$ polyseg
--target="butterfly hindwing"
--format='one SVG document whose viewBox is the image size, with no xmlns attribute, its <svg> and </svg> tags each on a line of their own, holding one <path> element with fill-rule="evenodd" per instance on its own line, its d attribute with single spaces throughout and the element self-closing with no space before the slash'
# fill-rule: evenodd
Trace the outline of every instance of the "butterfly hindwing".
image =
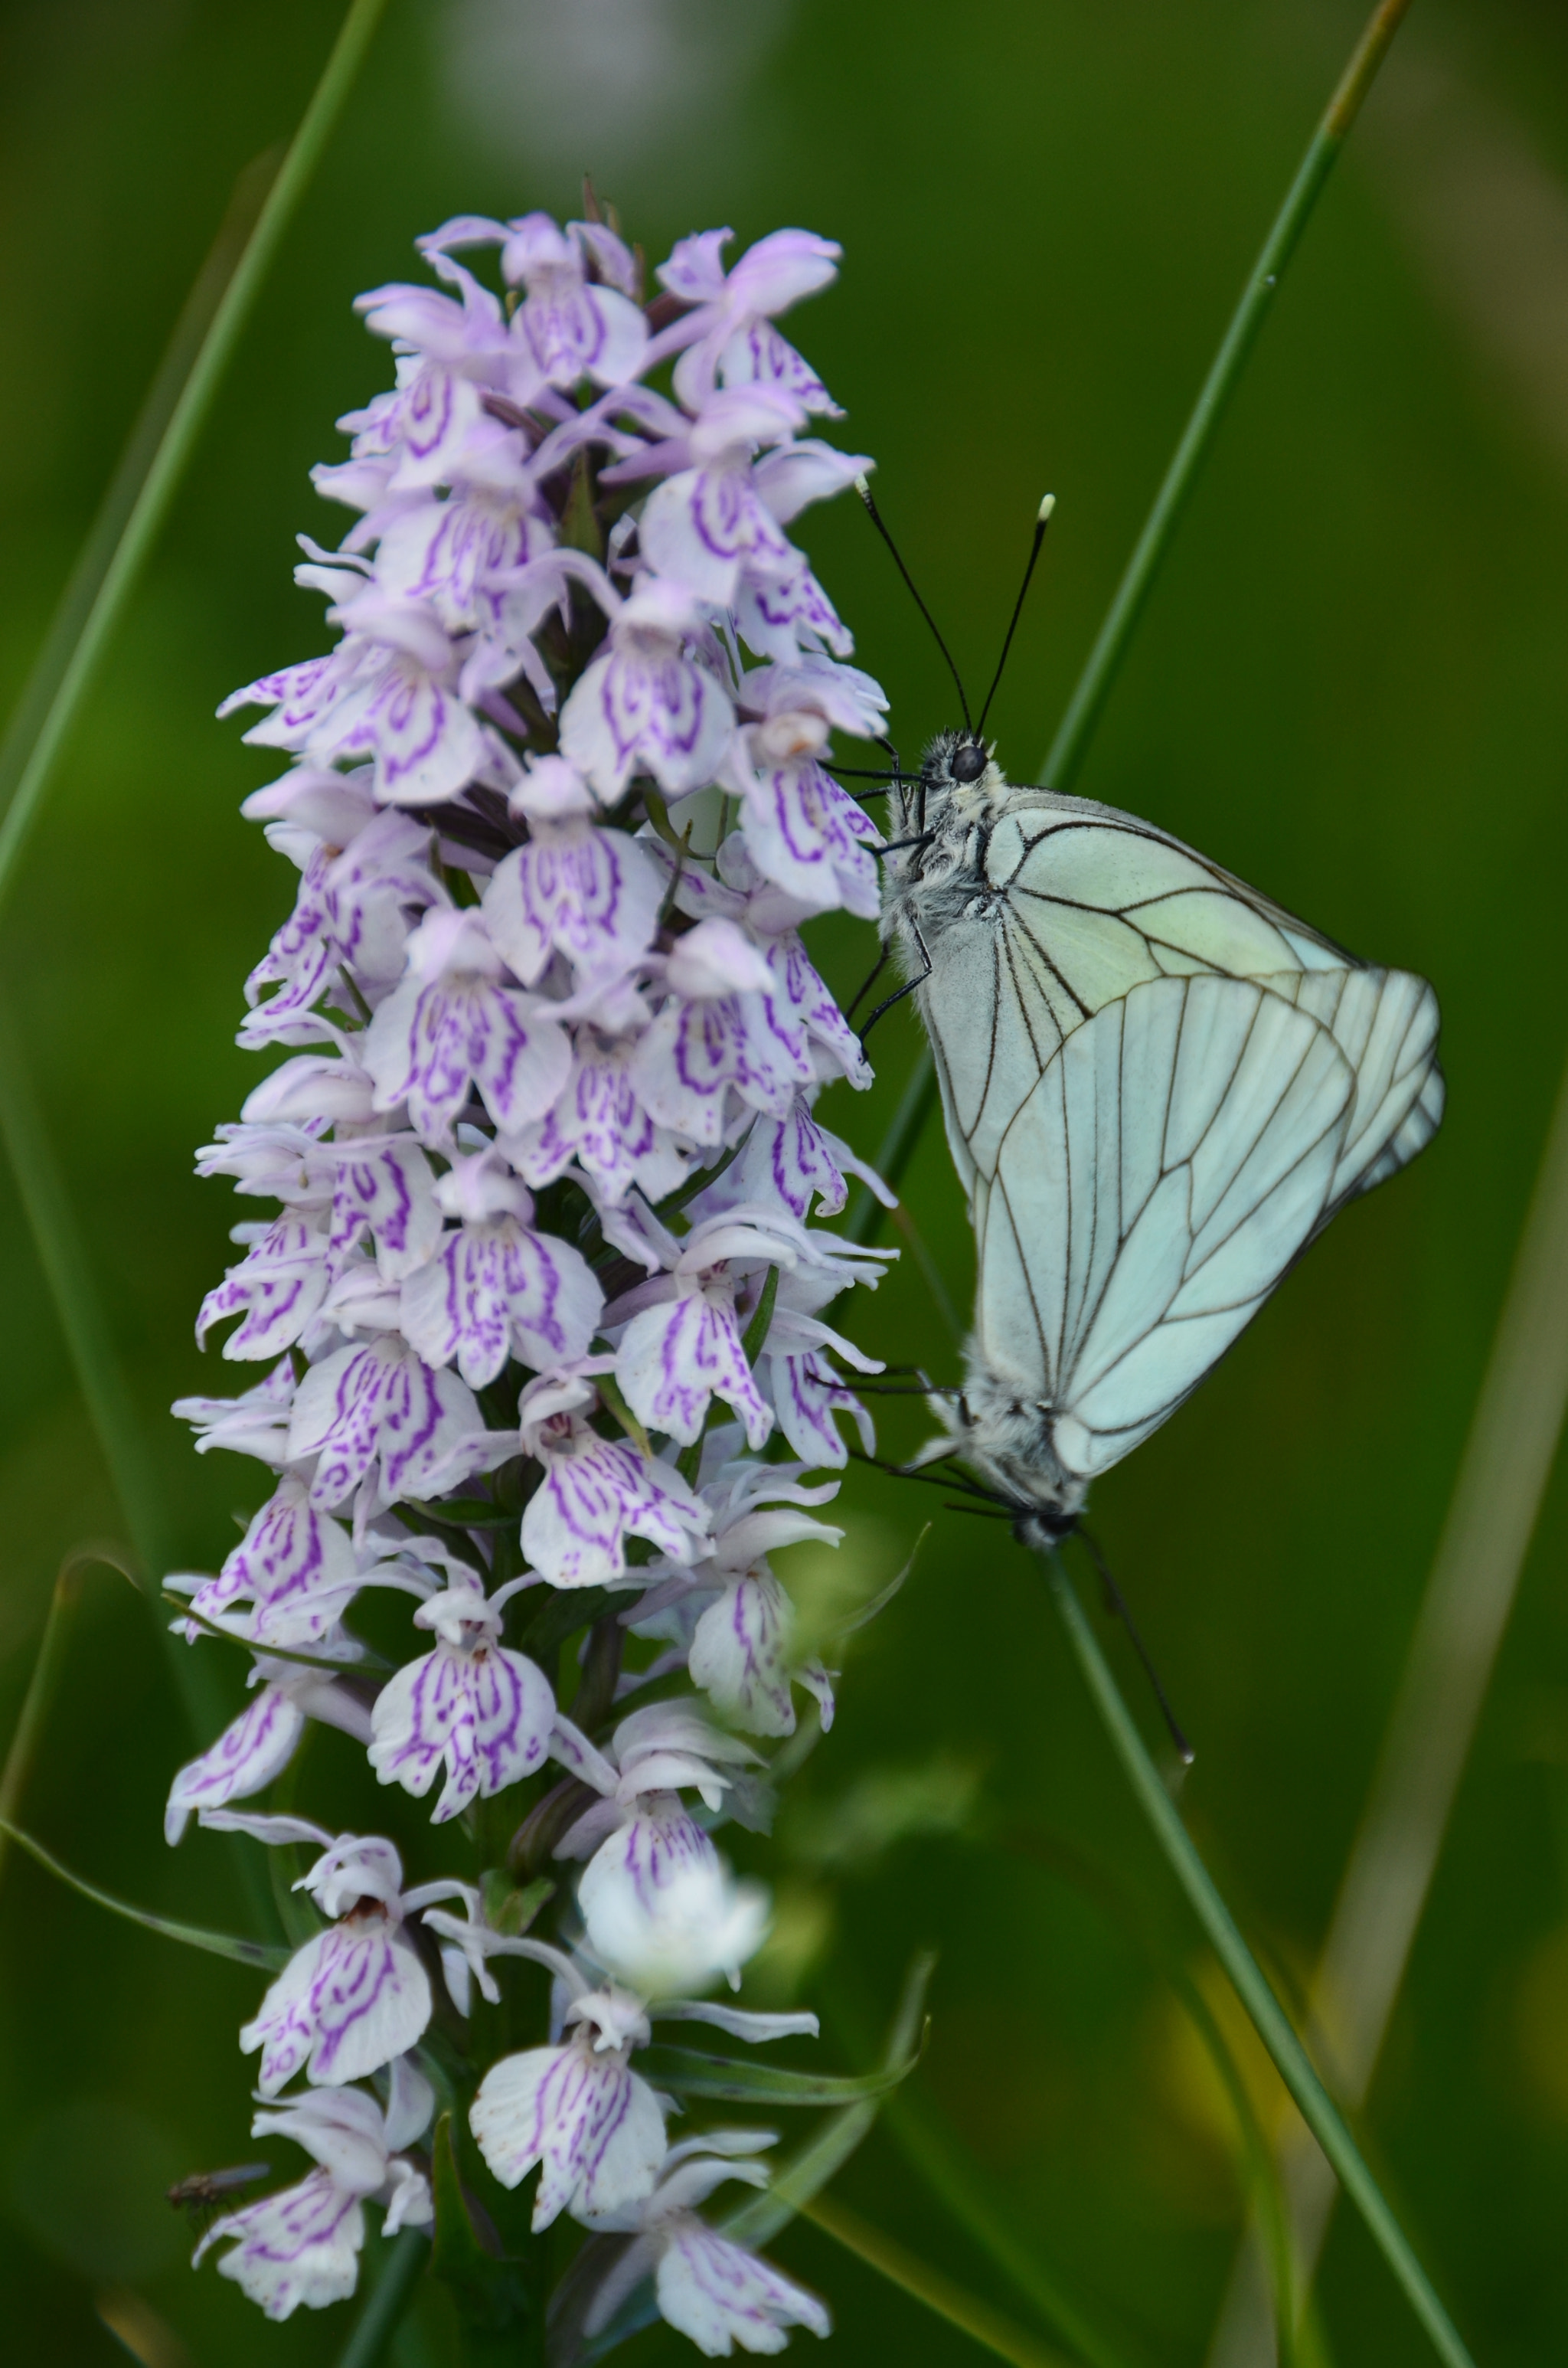
<svg viewBox="0 0 1568 2368">
<path fill-rule="evenodd" d="M 1052 1446 L 1065 1469 L 1085 1480 L 1114 1463 L 1166 1417 L 1231 1344 L 1331 1210 L 1357 1094 L 1356 1076 L 1333 1031 L 1310 1011 L 1253 982 L 1201 975 L 1143 982 L 1074 1030 L 1046 1065 L 1006 1133 L 992 1184 L 976 1206 L 979 1255 L 975 1349 L 992 1374 L 1052 1413 Z"/>
</svg>

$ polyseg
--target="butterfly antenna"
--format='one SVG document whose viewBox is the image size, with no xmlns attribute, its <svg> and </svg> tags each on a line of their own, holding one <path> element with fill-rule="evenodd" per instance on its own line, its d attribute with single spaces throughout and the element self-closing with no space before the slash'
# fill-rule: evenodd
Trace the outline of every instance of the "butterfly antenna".
<svg viewBox="0 0 1568 2368">
<path fill-rule="evenodd" d="M 918 591 L 872 495 L 866 477 L 862 474 L 854 479 L 855 489 L 864 504 L 874 525 L 885 542 L 906 586 L 937 644 L 955 683 L 967 734 L 973 736 L 969 707 L 957 666 L 930 611 Z"/>
<path fill-rule="evenodd" d="M 977 741 L 983 736 L 987 717 L 1002 677 L 1048 526 L 1055 507 L 1055 496 L 1049 494 L 1043 497 L 1038 512 L 1030 552 L 996 667 L 974 734 Z"/>
<path fill-rule="evenodd" d="M 1184 1767 L 1192 1765 L 1196 1755 L 1176 1717 L 1165 1691 L 1131 1614 L 1096 1541 L 1087 1530 L 1080 1527 L 1078 1532 L 1092 1557 L 1110 1608 L 1124 1625 L 1151 1685 L 1175 1748 Z"/>
</svg>

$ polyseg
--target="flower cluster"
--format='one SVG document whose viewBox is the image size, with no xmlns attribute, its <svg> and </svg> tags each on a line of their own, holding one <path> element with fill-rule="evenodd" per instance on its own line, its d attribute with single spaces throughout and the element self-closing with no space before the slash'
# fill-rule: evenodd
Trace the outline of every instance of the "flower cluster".
<svg viewBox="0 0 1568 2368">
<path fill-rule="evenodd" d="M 722 2130 L 668 2144 L 671 2097 L 634 2069 L 658 2018 L 702 2018 L 752 2043 L 816 2027 L 702 2001 L 767 1936 L 767 1892 L 733 1874 L 712 1836 L 727 1818 L 767 1824 L 767 1740 L 793 1733 L 801 1689 L 831 1722 L 832 1679 L 798 1642 L 770 1550 L 842 1534 L 814 1518 L 847 1453 L 841 1416 L 871 1438 L 850 1376 L 877 1369 L 822 1314 L 850 1283 L 876 1283 L 881 1258 L 823 1229 L 863 1169 L 812 1110 L 824 1083 L 869 1084 L 865 1056 L 801 940 L 812 914 L 876 912 L 875 829 L 826 768 L 830 734 L 880 735 L 886 704 L 789 528 L 870 465 L 806 431 L 838 408 L 775 320 L 834 277 L 838 249 L 800 230 L 766 237 L 726 270 L 722 230 L 681 241 L 644 302 L 640 259 L 606 220 L 456 220 L 419 243 L 438 284 L 381 288 L 359 309 L 396 352 L 396 386 L 344 421 L 352 452 L 314 482 L 357 518 L 337 551 L 307 543 L 298 580 L 328 595 L 335 648 L 253 683 L 227 703 L 267 711 L 246 737 L 293 760 L 244 810 L 301 873 L 295 907 L 248 978 L 242 1044 L 285 1053 L 198 1162 L 279 1212 L 234 1228 L 242 1256 L 201 1305 L 197 1333 L 266 1372 L 237 1398 L 181 1401 L 199 1443 L 259 1459 L 276 1486 L 218 1573 L 176 1577 L 187 1636 L 236 1639 L 255 1656 L 249 1706 L 172 1785 L 168 1838 L 197 1819 L 315 1856 L 299 1884 L 319 1919 L 240 2035 L 259 2059 L 257 2130 L 292 2136 L 317 2164 L 301 2183 L 218 2220 L 222 2269 L 276 2317 L 352 2292 L 369 2198 L 391 2229 L 433 2217 L 426 2140 L 439 2089 L 459 2103 L 472 2033 L 442 2055 L 441 2032 L 499 2000 L 498 1961 L 527 1958 L 552 1976 L 548 2034 L 489 2064 L 467 2095 L 473 2140 L 505 2189 L 539 2169 L 533 2226 L 564 2214 L 620 2239 L 583 2324 L 600 2332 L 640 2280 L 705 2353 L 778 2350 L 792 2323 L 826 2332 L 824 2306 L 699 2214 L 721 2180 L 763 2182 L 767 2134 Z M 290 1762 L 311 1719 L 354 1737 L 378 1776 L 460 1825 L 467 1873 L 407 1886 L 394 1844 L 245 1807 Z M 368 1589 L 410 1600 L 413 1656 L 390 1669 L 349 1624 Z M 557 1861 L 555 1940 L 526 1930 L 549 1884 L 510 1887 Z M 578 1633 L 574 1691 L 558 1664 Z M 498 290 L 457 258 L 480 250 Z"/>
</svg>

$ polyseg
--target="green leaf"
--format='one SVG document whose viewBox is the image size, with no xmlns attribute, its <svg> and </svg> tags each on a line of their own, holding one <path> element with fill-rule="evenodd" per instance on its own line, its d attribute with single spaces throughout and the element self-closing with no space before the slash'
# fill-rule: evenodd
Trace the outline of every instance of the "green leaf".
<svg viewBox="0 0 1568 2368">
<path fill-rule="evenodd" d="M 821 2075 L 776 2066 L 764 2062 L 731 2058 L 673 2046 L 656 2046 L 638 2053 L 637 2068 L 656 2089 L 728 2101 L 806 2108 L 837 2107 L 884 2095 L 912 2071 L 917 2056 L 913 2054 L 902 2063 L 859 2076 Z"/>
<path fill-rule="evenodd" d="M 767 2192 L 753 2195 L 718 2222 L 723 2233 L 741 2244 L 754 2247 L 765 2244 L 798 2215 L 850 2157 L 872 2127 L 880 2106 L 878 2095 L 864 2096 L 835 2112 L 807 2143 L 791 2155 Z M 923 1952 L 912 1961 L 888 2039 L 881 2078 L 890 2085 L 906 2071 L 918 2053 L 925 2022 L 924 1999 L 935 1964 L 935 1956 Z M 657 2317 L 657 2308 L 646 2282 L 632 2294 L 594 2343 L 577 2355 L 585 2364 L 596 2362 Z M 648 2060 L 640 2054 L 639 2068 Z"/>
<path fill-rule="evenodd" d="M 395 1665 L 368 1648 L 362 1659 L 354 1660 L 328 1658 L 267 1645 L 265 1648 L 268 1657 L 330 1673 L 372 1675 L 391 1671 Z M 251 1655 L 260 1647 L 202 1615 L 196 1614 L 185 1598 L 163 1590 L 161 1600 L 204 1632 Z"/>
<path fill-rule="evenodd" d="M 790 2157 L 767 2191 L 746 2199 L 722 2222 L 724 2232 L 740 2242 L 753 2246 L 766 2243 L 788 2224 L 837 2172 L 869 2132 L 878 2112 L 878 2099 L 869 2097 L 843 2108 Z M 922 1952 L 911 1964 L 889 2036 L 883 2068 L 891 2073 L 906 2066 L 917 2051 L 925 2022 L 925 1998 L 936 1961 L 933 1954 Z"/>
<path fill-rule="evenodd" d="M 624 1591 L 599 1587 L 573 1589 L 551 1589 L 548 1601 L 521 1634 L 520 1648 L 537 1660 L 557 1648 L 568 1636 L 624 1603 Z"/>
<path fill-rule="evenodd" d="M 771 1323 L 778 1292 L 780 1269 L 770 1264 L 757 1304 L 743 1337 L 743 1352 L 749 1366 L 753 1365 L 762 1352 Z"/>
<path fill-rule="evenodd" d="M 528 2293 L 517 2265 L 486 2244 L 476 2227 L 456 2159 L 453 2114 L 447 2111 L 437 2121 L 432 2146 L 432 2180 L 436 2221 L 430 2263 L 431 2274 L 447 2283 L 463 2330 L 465 2358 L 476 2351 L 505 2348 L 507 2356 L 516 2361 L 524 2353 L 519 2339 L 523 2325 L 531 2317 Z"/>
<path fill-rule="evenodd" d="M 499 1505 L 491 1499 L 474 1497 L 453 1497 L 440 1499 L 432 1506 L 401 1503 L 392 1509 L 415 1524 L 426 1519 L 468 1529 L 513 1526 L 520 1520 L 520 1509 Z"/>
<path fill-rule="evenodd" d="M 69 1871 L 27 1832 L 0 1818 L 0 1830 L 56 1878 L 108 1911 L 176 1941 L 251 1966 L 277 1969 L 288 1963 L 291 1952 L 235 1936 L 227 1935 L 158 1916 L 102 1891 Z"/>
</svg>

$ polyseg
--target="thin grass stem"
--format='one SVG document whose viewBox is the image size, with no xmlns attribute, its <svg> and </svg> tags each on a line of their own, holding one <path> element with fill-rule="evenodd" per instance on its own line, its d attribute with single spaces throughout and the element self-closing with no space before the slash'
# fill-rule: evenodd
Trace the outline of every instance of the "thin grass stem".
<svg viewBox="0 0 1568 2368">
<path fill-rule="evenodd" d="M 801 2214 L 884 2278 L 988 2351 L 1017 2368 L 1070 2368 L 1066 2355 L 1044 2344 L 836 2199 L 821 2195 L 801 2207 Z"/>
<path fill-rule="evenodd" d="M 1057 1554 L 1044 1557 L 1048 1584 L 1102 1721 L 1160 1848 L 1220 1960 L 1225 1974 L 1313 2135 L 1329 2160 L 1447 2368 L 1474 2368 L 1471 2356 L 1217 1889 L 1174 1805 Z"/>
<path fill-rule="evenodd" d="M 1381 0 L 1365 28 L 1311 142 L 1228 326 L 1040 770 L 1040 780 L 1062 791 L 1075 779 L 1185 506 L 1278 290 L 1278 279 L 1297 246 L 1319 196 L 1410 0 Z M 935 1100 L 935 1066 L 928 1048 L 919 1057 L 876 1168 L 896 1191 Z M 846 1229 L 854 1241 L 874 1240 L 881 1213 L 872 1195 L 863 1190 Z"/>
<path fill-rule="evenodd" d="M 106 503 L 123 510 L 124 523 L 111 543 L 98 525 L 87 544 L 101 571 L 95 589 L 78 566 L 62 604 L 82 620 L 70 646 L 51 630 L 40 662 L 55 678 L 47 699 L 28 688 L 21 711 L 33 720 L 29 746 L 8 743 L 6 754 L 15 771 L 15 787 L 0 824 L 0 903 L 9 891 L 58 757 L 162 526 L 265 279 L 356 78 L 386 0 L 352 0 L 322 76 L 233 268 L 177 393 L 165 366 L 153 390 L 168 405 L 166 420 L 154 440 L 145 408 L 126 457 L 145 453 L 142 480 L 131 499 L 125 467 L 117 474 Z M 188 327 L 189 306 L 180 326 Z"/>
<path fill-rule="evenodd" d="M 1341 2092 L 1354 2108 L 1365 2100 L 1381 2055 L 1557 1451 L 1568 1402 L 1568 1072 L 1564 1072 L 1489 1358 L 1372 1784 L 1341 1883 L 1311 1993 L 1311 2028 Z M 1337 2193 L 1332 2169 L 1299 2127 L 1286 2137 L 1282 2157 L 1303 2291 L 1311 2284 Z M 1233 2279 L 1215 2347 L 1215 2359 L 1254 2359 L 1244 2281 Z"/>
<path fill-rule="evenodd" d="M 1189 495 L 1293 254 L 1410 0 L 1380 0 L 1329 101 L 1246 283 L 1040 771 L 1040 781 L 1057 790 L 1066 790 L 1075 779 Z"/>
<path fill-rule="evenodd" d="M 74 1616 L 87 1569 L 100 1565 L 116 1570 L 134 1587 L 137 1582 L 120 1547 L 113 1543 L 91 1543 L 74 1550 L 62 1564 L 53 1587 L 43 1632 L 17 1725 L 0 1776 L 0 1878 L 9 1852 L 10 1837 L 5 1828 L 17 1823 L 47 1722 L 60 1686 Z"/>
</svg>

